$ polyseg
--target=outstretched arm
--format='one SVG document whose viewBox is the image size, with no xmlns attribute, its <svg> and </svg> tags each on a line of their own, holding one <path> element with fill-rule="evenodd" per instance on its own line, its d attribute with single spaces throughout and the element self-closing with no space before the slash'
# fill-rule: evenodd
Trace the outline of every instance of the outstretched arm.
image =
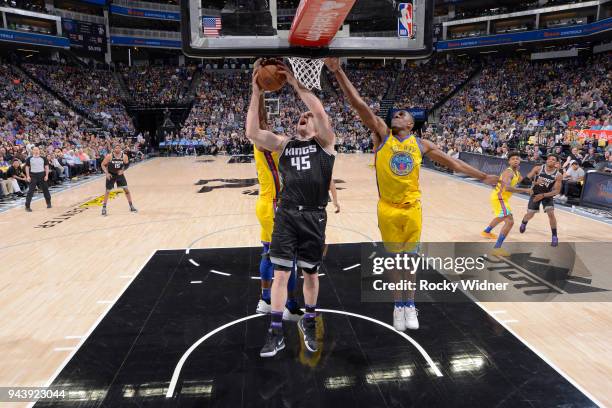
<svg viewBox="0 0 612 408">
<path fill-rule="evenodd" d="M 420 142 L 423 149 L 423 154 L 427 155 L 430 159 L 443 165 L 452 170 L 469 176 L 477 179 L 486 184 L 494 186 L 498 183 L 498 177 L 494 175 L 490 175 L 480 171 L 464 162 L 458 159 L 456 159 L 442 152 L 435 144 L 428 140 L 421 139 Z"/>
<path fill-rule="evenodd" d="M 374 147 L 376 148 L 389 133 L 389 129 L 383 120 L 375 114 L 361 97 L 344 72 L 339 62 L 338 58 L 326 58 L 325 63 L 328 68 L 335 76 L 344 94 L 347 98 L 349 102 L 358 114 L 363 123 L 374 133 Z"/>
<path fill-rule="evenodd" d="M 531 194 L 533 190 L 530 188 L 519 188 L 511 186 L 511 181 L 513 177 L 512 169 L 507 169 L 502 173 L 502 177 L 501 184 L 503 190 L 513 193 L 520 193 L 522 192 Z"/>
<path fill-rule="evenodd" d="M 335 142 L 335 134 L 331 126 L 329 118 L 319 98 L 316 96 L 309 90 L 299 83 L 287 66 L 283 64 L 279 64 L 279 72 L 285 76 L 287 81 L 295 90 L 308 109 L 313 115 L 318 132 L 317 138 L 323 148 L 330 150 L 334 150 Z"/>
<path fill-rule="evenodd" d="M 246 128 L 246 136 L 258 147 L 271 151 L 281 151 L 287 140 L 287 138 L 273 133 L 265 129 L 262 129 L 260 117 L 261 111 L 261 103 L 263 99 L 263 92 L 257 83 L 258 70 L 256 68 L 253 74 L 252 89 L 253 87 L 249 108 L 247 113 Z"/>
<path fill-rule="evenodd" d="M 534 181 L 535 176 L 540 172 L 541 168 L 541 166 L 534 166 L 527 175 L 520 180 L 519 184 L 523 184 L 523 183 L 532 185 L 532 189 L 535 184 Z"/>
</svg>

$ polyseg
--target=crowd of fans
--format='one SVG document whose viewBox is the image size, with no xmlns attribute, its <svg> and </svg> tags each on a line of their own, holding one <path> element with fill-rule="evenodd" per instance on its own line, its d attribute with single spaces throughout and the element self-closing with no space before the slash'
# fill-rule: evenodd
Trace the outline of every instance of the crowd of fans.
<svg viewBox="0 0 612 408">
<path fill-rule="evenodd" d="M 477 68 L 477 64 L 469 58 L 455 58 L 435 57 L 426 63 L 408 65 L 402 70 L 396 100 L 396 107 L 401 108 L 417 107 L 429 110 L 445 98 L 459 86 L 466 81 Z"/>
<path fill-rule="evenodd" d="M 183 145 L 189 145 L 189 140 L 199 141 L 202 152 L 223 151 L 234 153 L 248 153 L 253 150 L 245 136 L 244 127 L 250 94 L 251 72 L 244 70 L 230 70 L 228 71 L 204 71 L 197 93 L 196 101 L 179 135 L 170 136 L 183 141 Z M 345 99 L 333 76 L 328 76 L 332 88 L 316 92 L 322 101 L 336 131 L 339 151 L 368 151 L 371 147 L 369 133 Z M 377 114 L 380 109 L 380 102 L 395 79 L 397 68 L 378 64 L 358 64 L 347 68 L 348 76 L 361 93 L 364 99 Z M 292 88 L 286 85 L 278 91 L 266 94 L 266 104 L 269 115 L 269 126 L 276 133 L 289 135 L 294 129 L 296 120 L 305 107 Z"/>
<path fill-rule="evenodd" d="M 42 156 L 46 157 L 50 164 L 50 184 L 57 184 L 84 176 L 100 172 L 100 163 L 106 153 L 110 151 L 109 145 L 113 139 L 108 132 L 100 133 L 95 130 L 90 122 L 71 110 L 9 64 L 0 63 L 0 77 L 4 79 L 0 83 L 0 126 L 0 199 L 13 199 L 23 195 L 27 184 L 23 167 L 26 158 L 31 155 L 32 148 L 36 146 L 40 147 Z M 141 142 L 132 144 L 128 141 L 126 147 L 136 157 L 142 146 Z"/>
<path fill-rule="evenodd" d="M 196 94 L 196 100 L 188 117 L 184 124 L 180 133 L 180 138 L 184 140 L 198 140 L 201 144 L 202 153 L 215 153 L 219 151 L 225 151 L 237 154 L 244 152 L 242 147 L 245 143 L 244 126 L 249 94 L 250 74 L 245 71 L 223 71 L 215 72 L 205 71 L 202 75 Z"/>
<path fill-rule="evenodd" d="M 579 132 L 583 129 L 612 129 L 612 102 L 611 98 L 612 52 L 587 59 L 558 60 L 543 62 L 531 62 L 524 58 L 494 58 L 487 61 L 480 75 L 443 106 L 437 133 L 450 148 L 500 155 L 504 144 L 517 149 L 522 140 L 545 147 L 545 154 L 560 145 L 579 144 Z M 587 138 L 584 147 L 596 142 Z"/>
<path fill-rule="evenodd" d="M 603 53 L 593 57 L 533 62 L 524 57 L 491 57 L 477 63 L 473 60 L 436 58 L 419 65 L 381 64 L 369 61 L 346 66 L 347 74 L 368 105 L 378 114 L 384 98 L 395 97 L 395 107 L 432 109 L 456 90 L 481 66 L 481 73 L 442 106 L 437 124 L 424 124 L 423 137 L 433 140 L 444 151 L 453 156 L 466 152 L 506 157 L 511 150 L 520 149 L 526 159 L 539 162 L 550 153 L 559 154 L 566 169 L 572 169 L 572 159 L 582 169 L 597 168 L 605 170 L 610 168 L 610 147 L 604 139 L 598 140 L 580 131 L 587 129 L 612 130 L 612 53 Z M 64 66 L 24 65 L 25 69 L 79 108 L 104 122 L 109 136 L 99 136 L 91 131 L 91 123 L 66 107 L 8 64 L 1 64 L 0 76 L 11 79 L 1 84 L 0 141 L 0 166 L 4 180 L 14 157 L 22 163 L 32 145 L 40 145 L 53 162 L 57 181 L 99 170 L 100 161 L 107 149 L 108 138 L 123 133 L 133 133 L 133 126 L 120 97 L 120 86 L 109 72 Z M 200 76 L 195 103 L 180 130 L 166 135 L 166 144 L 179 154 L 249 154 L 253 148 L 245 136 L 244 126 L 250 94 L 251 72 L 247 69 L 209 69 L 202 67 L 136 67 L 122 71 L 134 102 L 145 104 L 175 103 L 184 99 L 197 68 Z M 362 123 L 343 95 L 334 77 L 323 70 L 324 91 L 316 91 L 330 117 L 337 136 L 337 150 L 341 152 L 372 151 L 371 133 Z M 306 109 L 291 87 L 286 86 L 277 92 L 265 94 L 269 128 L 277 133 L 290 135 L 294 131 L 296 118 Z"/>
<path fill-rule="evenodd" d="M 141 106 L 153 105 L 178 104 L 185 103 L 190 101 L 189 90 L 193 76 L 196 70 L 196 66 L 185 66 L 181 67 L 171 66 L 135 66 L 128 68 L 124 68 L 122 72 L 123 79 L 128 89 L 131 102 Z"/>
<path fill-rule="evenodd" d="M 133 124 L 121 100 L 120 86 L 115 79 L 110 71 L 99 70 L 65 65 L 45 65 L 23 64 L 22 67 L 65 98 L 77 108 L 84 111 L 101 122 L 107 130 L 117 133 L 130 134 L 135 130 Z"/>
</svg>

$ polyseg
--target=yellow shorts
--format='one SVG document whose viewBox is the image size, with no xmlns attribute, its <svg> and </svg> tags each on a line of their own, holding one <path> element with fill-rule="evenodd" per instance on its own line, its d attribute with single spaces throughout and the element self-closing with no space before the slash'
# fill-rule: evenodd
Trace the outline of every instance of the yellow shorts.
<svg viewBox="0 0 612 408">
<path fill-rule="evenodd" d="M 422 210 L 420 201 L 416 201 L 410 204 L 396 205 L 379 199 L 377 208 L 378 220 L 378 224 L 381 234 L 383 242 L 387 251 L 395 253 L 408 252 L 410 253 L 418 251 L 418 246 L 420 242 L 422 227 Z"/>
<path fill-rule="evenodd" d="M 496 218 L 497 217 L 502 218 L 512 214 L 511 208 L 506 200 L 495 197 L 491 197 L 490 201 L 491 203 L 492 210 Z"/>
<path fill-rule="evenodd" d="M 272 238 L 272 234 L 274 226 L 274 213 L 275 215 L 274 201 L 268 198 L 258 198 L 256 205 L 256 214 L 261 227 L 261 241 L 266 243 L 270 243 Z"/>
</svg>

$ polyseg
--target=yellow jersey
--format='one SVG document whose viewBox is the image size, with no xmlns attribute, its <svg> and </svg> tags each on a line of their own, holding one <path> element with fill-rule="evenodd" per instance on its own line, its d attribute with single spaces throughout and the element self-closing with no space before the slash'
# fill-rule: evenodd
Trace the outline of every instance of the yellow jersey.
<svg viewBox="0 0 612 408">
<path fill-rule="evenodd" d="M 386 139 L 384 140 L 375 153 L 375 165 L 378 190 L 380 199 L 389 203 L 398 205 L 409 204 L 420 200 L 421 196 L 419 181 L 420 167 L 422 163 L 422 153 L 420 144 L 415 135 L 410 135 L 403 139 L 399 139 L 390 132 Z"/>
<path fill-rule="evenodd" d="M 254 155 L 258 180 L 260 186 L 259 197 L 268 199 L 272 201 L 276 200 L 277 195 L 280 190 L 280 180 L 278 170 L 279 153 L 275 152 L 262 151 L 255 147 L 254 148 Z"/>
<path fill-rule="evenodd" d="M 502 185 L 502 180 L 504 172 L 509 169 L 513 172 L 513 176 L 511 180 L 510 186 L 513 187 L 517 185 L 521 179 L 521 175 L 519 171 L 515 171 L 508 167 L 499 177 L 498 182 L 494 190 L 491 194 L 491 200 L 502 200 L 506 202 L 509 200 L 512 195 L 512 193 L 506 190 Z"/>
</svg>

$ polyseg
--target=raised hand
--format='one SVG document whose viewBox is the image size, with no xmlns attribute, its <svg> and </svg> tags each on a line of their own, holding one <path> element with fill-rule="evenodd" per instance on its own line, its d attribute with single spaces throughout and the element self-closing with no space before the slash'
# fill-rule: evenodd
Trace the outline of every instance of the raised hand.
<svg viewBox="0 0 612 408">
<path fill-rule="evenodd" d="M 324 62 L 330 72 L 334 73 L 336 72 L 340 69 L 340 65 L 339 58 L 335 57 L 329 57 L 324 59 Z"/>
<path fill-rule="evenodd" d="M 499 180 L 499 176 L 493 175 L 487 175 L 484 180 L 482 180 L 483 183 L 491 186 L 495 186 L 497 185 Z"/>
<path fill-rule="evenodd" d="M 287 65 L 281 62 L 278 62 L 277 65 L 279 69 L 278 73 L 284 76 L 287 82 L 295 88 L 300 88 L 302 87 L 293 74 Z"/>
</svg>

